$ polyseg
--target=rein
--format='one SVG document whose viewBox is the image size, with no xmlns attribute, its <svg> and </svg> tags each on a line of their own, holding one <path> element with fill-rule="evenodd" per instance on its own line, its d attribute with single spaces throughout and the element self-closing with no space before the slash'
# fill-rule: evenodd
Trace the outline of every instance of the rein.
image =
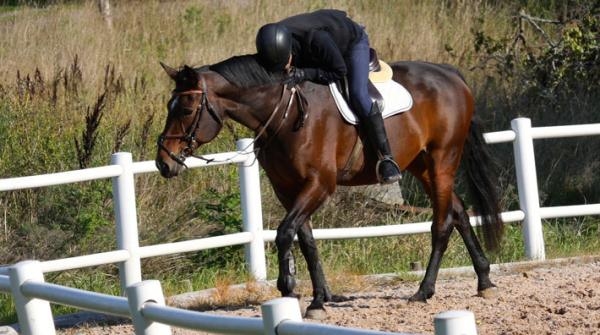
<svg viewBox="0 0 600 335">
<path fill-rule="evenodd" d="M 266 131 L 269 125 L 274 120 L 276 115 L 282 106 L 285 99 L 286 86 L 284 84 L 280 100 L 275 107 L 269 118 L 264 125 L 262 125 L 260 130 L 251 142 L 234 156 L 222 161 L 228 161 L 246 151 L 249 147 L 253 146 L 256 142 Z M 278 126 L 274 133 L 277 134 L 283 125 L 283 121 L 287 118 L 295 97 L 299 91 L 294 87 L 290 89 L 291 93 L 284 113 Z M 258 148 L 253 150 L 255 153 L 259 150 Z M 266 146 L 270 142 L 267 142 Z"/>
<path fill-rule="evenodd" d="M 206 110 L 213 118 L 218 123 L 223 126 L 224 122 L 214 109 L 208 100 L 206 83 L 202 77 L 202 89 L 193 89 L 179 92 L 175 91 L 171 92 L 173 96 L 180 96 L 196 94 L 202 94 L 201 101 L 197 109 L 192 123 L 187 132 L 183 131 L 183 135 L 167 135 L 161 134 L 157 140 L 157 144 L 159 148 L 167 153 L 169 157 L 179 164 L 187 168 L 184 160 L 188 157 L 192 157 L 204 160 L 208 163 L 218 161 L 215 159 L 209 159 L 193 153 L 198 144 L 194 135 L 198 129 L 202 112 Z M 257 141 L 266 131 L 268 127 L 273 121 L 283 105 L 285 101 L 285 93 L 287 89 L 286 85 L 283 85 L 282 93 L 280 99 L 265 124 L 261 126 L 260 130 L 252 141 L 243 149 L 237 152 L 234 156 L 217 162 L 226 162 L 231 160 L 238 155 L 245 154 L 245 151 Z M 285 111 L 277 128 L 274 134 L 278 133 L 288 115 L 296 95 L 302 98 L 299 89 L 293 86 L 290 90 L 291 94 L 285 108 Z M 166 139 L 175 139 L 186 142 L 186 146 L 178 155 L 167 149 L 163 144 Z M 184 129 L 183 124 L 180 128 Z M 254 152 L 259 151 L 256 148 Z"/>
<path fill-rule="evenodd" d="M 260 130 L 250 145 L 254 144 L 254 142 L 263 135 L 266 131 L 270 123 L 272 122 L 280 108 L 283 105 L 286 89 L 285 85 L 284 85 L 280 99 L 280 100 L 271 114 L 269 118 L 266 123 L 262 126 Z M 295 86 L 290 89 L 291 94 L 286 107 L 284 115 L 282 117 L 282 121 L 279 125 L 274 134 L 277 134 L 281 128 L 283 124 L 283 120 L 286 119 L 293 102 L 297 90 Z"/>
</svg>

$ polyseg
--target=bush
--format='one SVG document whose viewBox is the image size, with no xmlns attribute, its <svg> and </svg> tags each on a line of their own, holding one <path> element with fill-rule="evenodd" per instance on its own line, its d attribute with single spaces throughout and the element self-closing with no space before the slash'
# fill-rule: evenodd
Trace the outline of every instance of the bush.
<svg viewBox="0 0 600 335">
<path fill-rule="evenodd" d="M 478 93 L 478 107 L 486 118 L 500 129 L 505 129 L 511 119 L 518 117 L 530 117 L 534 127 L 598 122 L 597 106 L 600 102 L 600 97 L 597 93 L 600 89 L 600 17 L 598 13 L 599 5 L 582 2 L 564 16 L 554 19 L 544 19 L 533 17 L 521 11 L 515 21 L 516 30 L 512 36 L 493 37 L 480 30 L 474 31 L 474 49 L 479 53 L 480 61 L 477 70 L 487 71 L 485 83 Z M 541 196 L 543 205 L 561 205 L 600 201 L 600 176 L 592 172 L 600 166 L 596 148 L 600 147 L 600 140 L 596 137 L 588 137 L 581 139 L 568 139 L 536 141 L 538 179 L 542 187 Z M 503 152 L 505 157 L 512 156 L 512 150 Z M 504 173 L 514 179 L 514 173 L 510 170 Z"/>
</svg>

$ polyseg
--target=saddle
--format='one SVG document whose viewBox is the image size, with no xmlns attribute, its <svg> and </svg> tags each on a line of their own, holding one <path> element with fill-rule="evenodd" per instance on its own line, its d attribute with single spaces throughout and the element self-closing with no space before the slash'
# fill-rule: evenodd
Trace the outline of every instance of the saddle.
<svg viewBox="0 0 600 335">
<path fill-rule="evenodd" d="M 386 63 L 378 59 L 375 49 L 370 48 L 370 52 L 368 93 L 373 103 L 377 103 L 384 118 L 409 110 L 412 106 L 413 102 L 411 95 L 403 86 L 392 80 L 393 72 L 390 66 Z M 350 107 L 349 91 L 346 77 L 342 82 L 329 84 L 330 91 L 340 113 L 345 121 L 353 125 L 357 125 L 359 120 Z M 297 91 L 300 115 L 294 127 L 295 130 L 302 128 L 307 117 L 306 108 L 308 103 L 301 91 Z"/>
<path fill-rule="evenodd" d="M 377 103 L 384 118 L 390 116 L 409 110 L 412 106 L 413 101 L 409 92 L 400 84 L 392 80 L 393 73 L 391 67 L 386 63 L 378 59 L 375 49 L 370 48 L 370 52 L 368 93 L 373 103 Z M 340 83 L 330 83 L 330 90 L 338 108 L 345 121 L 355 125 L 359 123 L 358 117 L 352 111 L 350 107 L 349 93 L 347 79 Z"/>
<path fill-rule="evenodd" d="M 393 73 L 391 67 L 386 63 L 378 59 L 377 51 L 370 47 L 369 54 L 369 75 L 368 92 L 373 102 L 378 104 L 382 111 L 383 98 L 377 87 L 372 83 L 382 83 L 391 80 Z M 338 84 L 340 84 L 340 91 L 342 92 L 347 103 L 350 103 L 348 83 L 345 77 L 344 80 Z"/>
</svg>

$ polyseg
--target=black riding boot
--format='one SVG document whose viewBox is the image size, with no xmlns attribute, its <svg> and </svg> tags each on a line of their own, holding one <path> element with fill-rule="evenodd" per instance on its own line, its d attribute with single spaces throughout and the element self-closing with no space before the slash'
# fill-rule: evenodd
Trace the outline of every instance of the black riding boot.
<svg viewBox="0 0 600 335">
<path fill-rule="evenodd" d="M 367 133 L 368 138 L 376 150 L 379 158 L 379 161 L 376 168 L 378 180 L 383 184 L 389 184 L 400 180 L 401 178 L 400 169 L 394 160 L 391 154 L 391 151 L 387 137 L 382 116 L 377 103 L 373 103 L 370 114 L 362 120 Z"/>
</svg>

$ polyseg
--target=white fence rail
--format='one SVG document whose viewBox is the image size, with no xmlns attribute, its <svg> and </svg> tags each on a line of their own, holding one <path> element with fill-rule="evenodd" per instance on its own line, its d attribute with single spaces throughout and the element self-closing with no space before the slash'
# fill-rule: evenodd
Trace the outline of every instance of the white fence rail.
<svg viewBox="0 0 600 335">
<path fill-rule="evenodd" d="M 249 271 L 258 280 L 266 280 L 266 266 L 263 243 L 274 240 L 276 231 L 263 231 L 258 165 L 252 151 L 250 138 L 237 142 L 238 152 L 223 153 L 206 156 L 215 160 L 210 163 L 197 159 L 189 159 L 186 163 L 189 168 L 231 163 L 237 163 L 240 171 L 240 185 L 243 220 L 243 232 L 229 235 L 172 243 L 149 246 L 139 246 L 134 181 L 134 174 L 156 172 L 154 161 L 133 162 L 130 153 L 116 153 L 112 157 L 110 166 L 36 176 L 0 179 L 0 191 L 14 190 L 109 178 L 113 179 L 113 194 L 115 206 L 117 250 L 89 255 L 39 262 L 42 275 L 33 278 L 43 282 L 43 273 L 118 262 L 122 292 L 127 292 L 142 283 L 140 262 L 141 258 L 213 248 L 244 243 Z M 540 208 L 537 184 L 533 139 L 575 136 L 600 135 L 600 124 L 532 128 L 530 119 L 521 118 L 511 121 L 511 130 L 484 134 L 487 143 L 513 142 L 520 206 L 520 210 L 501 213 L 505 222 L 523 221 L 523 227 L 526 256 L 531 259 L 545 259 L 541 219 L 546 218 L 600 214 L 600 204 L 593 204 Z M 0 268 L 0 290 L 11 291 L 15 297 L 21 328 L 27 330 L 32 321 L 27 318 L 27 309 L 32 301 L 46 303 L 50 301 L 69 304 L 66 300 L 75 291 L 66 291 L 49 285 L 65 295 L 54 296 L 41 287 L 29 286 L 24 282 L 18 283 L 16 266 Z M 429 232 L 431 222 L 422 222 L 374 227 L 323 229 L 314 230 L 315 239 L 342 239 L 397 235 Z M 136 325 L 137 319 L 146 319 L 151 315 L 159 319 L 158 313 L 154 314 L 155 308 L 167 308 L 151 305 L 142 317 L 130 314 Z M 43 330 L 32 329 L 24 334 L 48 334 L 48 326 Z M 280 334 L 295 334 L 294 329 L 288 332 L 282 330 L 295 327 L 290 325 L 281 327 Z M 136 327 L 136 334 L 153 334 L 140 330 Z M 89 309 L 110 313 L 97 306 Z M 472 217 L 471 224 L 478 225 L 478 218 Z M 28 298 L 25 293 L 36 295 L 38 299 Z M 164 312 L 169 315 L 177 312 Z M 41 321 L 38 315 L 34 320 Z M 164 323 L 168 320 L 155 320 Z M 305 324 L 301 327 L 314 327 Z M 122 302 L 113 305 L 121 306 Z M 318 330 L 310 330 L 316 334 Z"/>
<path fill-rule="evenodd" d="M 290 334 L 310 334 L 302 331 L 308 329 L 303 324 L 298 300 L 290 298 L 274 299 L 262 305 L 263 318 L 254 318 L 214 315 L 175 308 L 166 306 L 160 282 L 156 280 L 146 280 L 127 287 L 127 298 L 96 293 L 53 284 L 45 283 L 41 265 L 39 261 L 23 261 L 11 267 L 9 276 L 0 276 L 0 288 L 9 289 L 15 299 L 22 335 L 51 335 L 56 334 L 50 308 L 50 302 L 132 319 L 136 335 L 171 335 L 171 326 L 227 334 L 277 334 L 285 334 L 278 329 L 289 320 L 295 321 L 293 325 L 289 325 Z M 321 334 L 358 334 L 366 335 L 389 334 L 400 334 L 322 325 Z M 319 329 L 319 324 L 308 328 Z M 475 322 L 474 317 L 471 323 L 474 328 Z M 319 332 L 310 332 L 311 335 Z"/>
<path fill-rule="evenodd" d="M 600 214 L 600 204 L 593 204 L 540 208 L 533 139 L 600 135 L 600 124 L 575 125 L 531 128 L 531 119 L 525 118 L 518 118 L 511 121 L 512 135 L 506 132 L 492 133 L 486 134 L 486 142 L 495 144 L 497 139 L 502 139 L 497 142 L 504 142 L 512 140 L 513 144 L 519 201 L 521 210 L 524 216 L 523 223 L 523 230 L 525 253 L 528 259 L 545 260 L 545 251 L 541 219 L 550 218 Z"/>
<path fill-rule="evenodd" d="M 8 276 L 0 276 L 0 288 L 11 292 L 15 300 L 22 335 L 56 335 L 50 307 L 50 302 L 132 319 L 136 335 L 171 335 L 171 326 L 227 334 L 308 334 L 360 334 L 364 335 L 389 334 L 402 334 L 315 324 L 303 324 L 298 298 L 281 298 L 272 300 L 262 305 L 262 318 L 223 316 L 184 310 L 166 306 L 160 282 L 155 280 L 141 281 L 126 288 L 127 298 L 114 296 L 70 288 L 45 282 L 40 261 L 23 261 L 10 267 Z M 462 322 L 475 329 L 474 315 L 469 319 Z M 459 334 L 445 332 L 444 334 Z M 436 326 L 440 320 L 436 320 Z M 444 321 L 446 325 L 451 323 Z"/>
</svg>

